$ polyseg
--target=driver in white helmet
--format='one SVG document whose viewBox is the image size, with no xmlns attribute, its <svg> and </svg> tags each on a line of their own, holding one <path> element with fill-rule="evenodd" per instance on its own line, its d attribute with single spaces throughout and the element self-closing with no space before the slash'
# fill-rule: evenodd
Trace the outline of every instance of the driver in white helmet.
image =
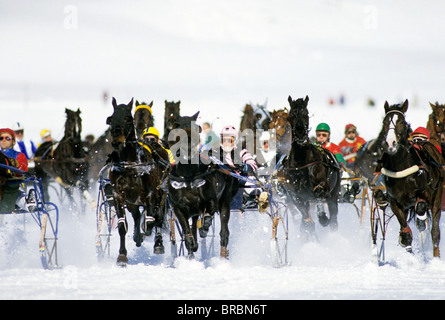
<svg viewBox="0 0 445 320">
<path fill-rule="evenodd" d="M 238 132 L 233 125 L 227 125 L 220 131 L 221 144 L 220 146 L 222 150 L 222 161 L 230 167 L 234 168 L 238 165 L 242 165 L 242 171 L 246 173 L 251 173 L 257 170 L 257 165 L 253 157 L 246 149 L 242 149 L 237 153 L 238 149 L 236 145 L 238 138 Z"/>
</svg>

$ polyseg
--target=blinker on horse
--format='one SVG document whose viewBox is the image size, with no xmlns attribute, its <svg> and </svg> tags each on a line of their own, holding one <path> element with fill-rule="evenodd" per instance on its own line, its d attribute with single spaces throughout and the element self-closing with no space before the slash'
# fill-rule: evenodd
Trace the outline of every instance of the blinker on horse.
<svg viewBox="0 0 445 320">
<path fill-rule="evenodd" d="M 416 224 L 421 232 L 425 230 L 425 220 L 430 209 L 432 218 L 431 233 L 433 248 L 433 256 L 438 258 L 440 235 L 439 222 L 441 214 L 441 201 L 443 189 L 444 177 L 443 166 L 445 162 L 435 146 L 427 141 L 413 143 L 408 140 L 411 130 L 410 125 L 406 122 L 405 115 L 408 108 L 408 99 L 402 104 L 390 105 L 385 101 L 385 115 L 380 135 L 383 139 L 383 148 L 384 152 L 376 171 L 381 171 L 386 188 L 386 193 L 390 206 L 400 225 L 399 243 L 411 253 L 413 236 L 407 221 L 411 212 L 417 218 Z"/>
<path fill-rule="evenodd" d="M 141 246 L 144 236 L 141 231 L 141 222 L 145 235 L 149 236 L 154 226 L 156 228 L 155 237 L 154 252 L 158 254 L 164 253 L 161 230 L 163 222 L 164 214 L 160 204 L 164 195 L 162 189 L 158 187 L 162 177 L 162 167 L 155 161 L 153 156 L 155 152 L 168 162 L 168 156 L 163 148 L 156 143 L 151 144 L 147 148 L 140 144 L 136 139 L 134 123 L 131 111 L 133 103 L 133 98 L 127 105 L 123 104 L 118 105 L 113 97 L 113 115 L 107 118 L 107 123 L 110 127 L 113 151 L 110 158 L 111 166 L 109 176 L 113 191 L 114 204 L 118 218 L 118 227 L 120 239 L 120 246 L 117 264 L 125 266 L 128 262 L 125 244 L 125 236 L 127 232 L 126 208 L 130 211 L 135 222 L 133 238 L 137 247 Z M 140 211 L 141 206 L 145 208 L 145 216 L 143 217 Z"/>
</svg>

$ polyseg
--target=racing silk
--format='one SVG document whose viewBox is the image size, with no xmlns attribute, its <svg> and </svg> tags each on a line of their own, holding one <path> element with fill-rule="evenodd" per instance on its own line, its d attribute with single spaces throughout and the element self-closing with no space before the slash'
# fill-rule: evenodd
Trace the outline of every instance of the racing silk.
<svg viewBox="0 0 445 320">
<path fill-rule="evenodd" d="M 2 151 L 8 158 L 12 158 L 17 160 L 18 164 L 17 168 L 23 171 L 28 171 L 28 160 L 25 155 L 26 154 L 17 151 L 11 148 L 10 149 L 2 150 Z"/>
<path fill-rule="evenodd" d="M 239 156 L 243 164 L 247 164 L 251 167 L 253 171 L 257 171 L 257 165 L 254 159 L 250 153 L 245 149 L 242 149 L 239 154 Z M 235 148 L 230 152 L 224 152 L 220 147 L 220 153 L 222 150 L 222 162 L 226 164 L 233 168 L 235 167 L 234 158 L 234 152 L 237 152 L 236 148 Z"/>
<path fill-rule="evenodd" d="M 33 158 L 37 148 L 33 142 L 32 141 L 28 141 L 20 140 L 22 141 L 17 141 L 17 142 L 14 147 L 15 150 L 23 153 L 26 157 L 29 160 Z"/>
<path fill-rule="evenodd" d="M 351 163 L 353 163 L 355 160 L 357 150 L 359 149 L 366 144 L 366 141 L 362 138 L 360 136 L 356 136 L 356 137 L 352 142 L 351 140 L 346 138 L 346 137 L 340 142 L 338 146 L 339 146 L 340 150 L 344 157 L 346 162 Z"/>
<path fill-rule="evenodd" d="M 332 152 L 335 156 L 338 162 L 339 162 L 343 165 L 347 164 L 346 163 L 344 159 L 339 146 L 335 144 L 330 142 L 327 142 L 323 145 L 317 145 L 322 147 Z"/>
</svg>

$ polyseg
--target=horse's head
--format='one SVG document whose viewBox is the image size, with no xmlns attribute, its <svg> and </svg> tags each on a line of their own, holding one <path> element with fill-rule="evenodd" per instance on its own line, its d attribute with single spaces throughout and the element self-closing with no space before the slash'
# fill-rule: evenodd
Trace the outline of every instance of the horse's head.
<svg viewBox="0 0 445 320">
<path fill-rule="evenodd" d="M 82 125 L 82 121 L 80 115 L 81 112 L 79 108 L 77 111 L 73 111 L 67 108 L 66 107 L 65 111 L 67 118 L 65 125 L 65 133 L 64 138 L 73 140 L 75 142 L 80 143 L 81 137 Z"/>
<path fill-rule="evenodd" d="M 277 140 L 281 140 L 288 132 L 288 129 L 289 125 L 288 120 L 289 114 L 287 108 L 283 108 L 285 109 L 276 110 L 278 111 L 274 110 L 273 111 L 271 115 L 271 120 L 269 124 L 269 130 L 273 131 L 275 133 Z"/>
<path fill-rule="evenodd" d="M 429 122 L 427 126 L 431 134 L 431 138 L 436 138 L 440 143 L 440 134 L 445 133 L 445 105 L 441 105 L 437 102 L 434 104 L 429 103 L 432 109 L 432 112 L 429 117 Z"/>
<path fill-rule="evenodd" d="M 199 144 L 200 140 L 199 138 L 199 134 L 202 130 L 200 126 L 196 124 L 199 113 L 199 111 L 192 116 L 179 116 L 173 126 L 172 131 L 174 134 L 176 139 L 175 144 L 171 149 L 174 150 L 180 150 L 182 155 L 188 158 L 193 156 L 197 154 Z"/>
<path fill-rule="evenodd" d="M 411 129 L 409 125 L 405 119 L 405 114 L 408 108 L 408 100 L 404 100 L 406 101 L 402 104 L 389 105 L 386 100 L 384 107 L 385 111 L 385 116 L 383 120 L 383 125 L 382 130 L 379 137 L 383 143 L 383 150 L 389 154 L 395 154 L 399 148 L 407 143 L 408 139 Z"/>
<path fill-rule="evenodd" d="M 133 99 L 127 104 L 121 104 L 117 105 L 115 98 L 113 96 L 112 103 L 114 110 L 113 114 L 107 118 L 106 123 L 110 126 L 110 130 L 112 138 L 111 144 L 114 150 L 120 150 L 125 142 L 126 141 L 132 141 L 136 139 L 134 126 L 133 119 L 131 111 L 133 103 Z"/>
<path fill-rule="evenodd" d="M 136 99 L 136 107 L 134 113 L 134 122 L 137 136 L 140 137 L 145 129 L 146 127 L 150 127 L 154 125 L 154 119 L 152 113 L 153 100 L 150 104 L 144 103 L 145 102 L 139 103 Z"/>
<path fill-rule="evenodd" d="M 292 130 L 292 141 L 296 142 L 299 144 L 307 143 L 309 140 L 308 134 L 309 130 L 309 114 L 307 108 L 309 97 L 306 95 L 305 99 L 301 98 L 294 100 L 289 95 L 288 101 L 290 105 L 289 120 Z"/>
<path fill-rule="evenodd" d="M 173 102 L 175 101 L 168 102 L 166 99 L 165 101 L 164 126 L 164 134 L 167 135 L 172 130 L 174 125 L 176 121 L 180 116 L 180 102 L 182 101 Z"/>
</svg>

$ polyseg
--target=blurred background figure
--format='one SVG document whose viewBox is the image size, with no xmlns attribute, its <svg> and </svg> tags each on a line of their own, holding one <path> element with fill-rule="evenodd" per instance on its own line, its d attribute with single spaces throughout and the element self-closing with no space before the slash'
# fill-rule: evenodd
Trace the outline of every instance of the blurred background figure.
<svg viewBox="0 0 445 320">
<path fill-rule="evenodd" d="M 25 140 L 24 137 L 24 127 L 22 123 L 20 122 L 15 122 L 12 127 L 13 132 L 14 130 L 16 143 L 13 148 L 17 151 L 21 152 L 25 155 L 28 160 L 33 159 L 35 151 L 36 151 L 37 147 L 32 140 Z"/>
</svg>

